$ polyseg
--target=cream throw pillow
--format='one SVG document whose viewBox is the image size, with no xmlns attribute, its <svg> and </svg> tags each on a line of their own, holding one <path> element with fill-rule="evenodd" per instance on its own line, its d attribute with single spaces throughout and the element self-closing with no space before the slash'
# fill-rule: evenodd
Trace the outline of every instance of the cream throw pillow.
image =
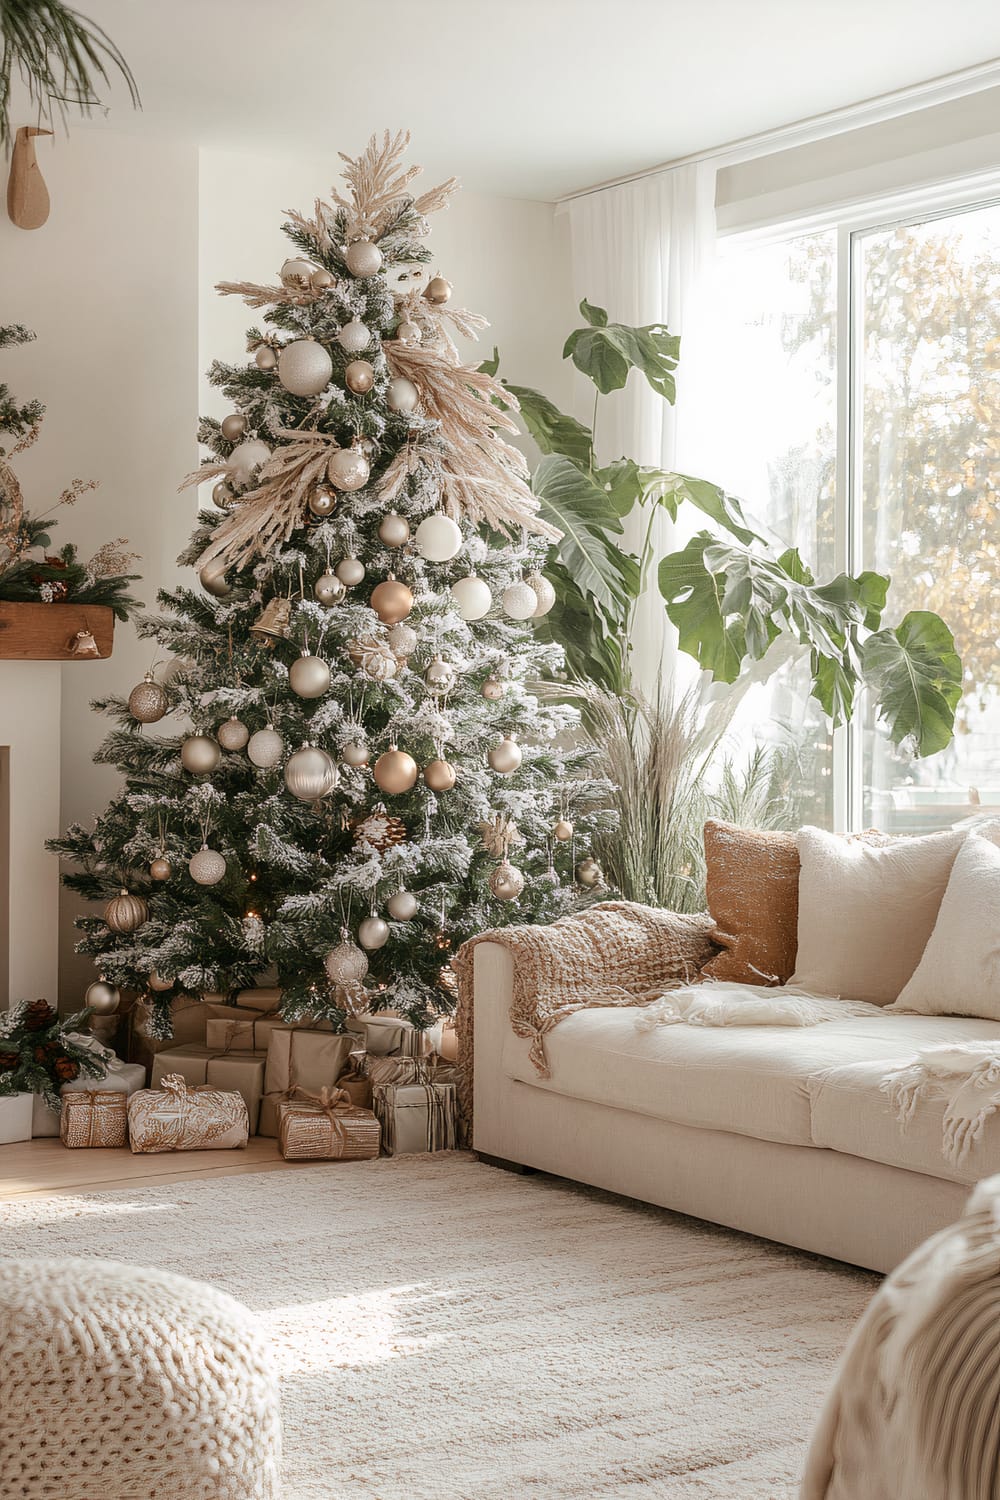
<svg viewBox="0 0 1000 1500">
<path fill-rule="evenodd" d="M 1000 1022 L 1000 848 L 989 839 L 971 833 L 957 855 L 934 928 L 917 968 L 892 1009 L 934 1015 L 962 1015 Z"/>
<path fill-rule="evenodd" d="M 810 993 L 886 1005 L 896 1000 L 917 967 L 931 935 L 958 850 L 968 834 L 963 830 L 897 839 L 882 846 L 850 840 L 814 827 L 800 829 L 797 839 L 800 863 L 797 961 L 790 984 Z"/>
</svg>

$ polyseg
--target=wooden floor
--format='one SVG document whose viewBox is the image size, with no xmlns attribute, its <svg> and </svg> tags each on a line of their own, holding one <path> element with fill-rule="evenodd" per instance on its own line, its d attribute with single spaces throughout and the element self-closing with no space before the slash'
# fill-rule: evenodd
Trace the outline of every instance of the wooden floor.
<svg viewBox="0 0 1000 1500">
<path fill-rule="evenodd" d="M 66 1149 L 57 1138 L 44 1138 L 0 1146 L 0 1201 L 109 1190 L 159 1186 L 243 1173 L 296 1169 L 304 1163 L 286 1162 L 280 1157 L 275 1139 L 253 1137 L 246 1149 L 134 1155 L 129 1149 Z"/>
</svg>

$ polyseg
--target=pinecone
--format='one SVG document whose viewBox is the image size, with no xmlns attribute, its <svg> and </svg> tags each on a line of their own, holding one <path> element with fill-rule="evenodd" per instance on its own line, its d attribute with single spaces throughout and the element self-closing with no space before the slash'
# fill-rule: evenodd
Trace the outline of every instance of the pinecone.
<svg viewBox="0 0 1000 1500">
<path fill-rule="evenodd" d="M 39 1032 L 45 1030 L 55 1020 L 56 1014 L 51 1005 L 45 999 L 37 999 L 27 1006 L 22 1019 L 22 1023 L 28 1032 Z"/>
<path fill-rule="evenodd" d="M 57 1077 L 64 1082 L 73 1081 L 79 1074 L 80 1069 L 78 1063 L 64 1053 L 55 1060 L 54 1069 Z"/>
<path fill-rule="evenodd" d="M 10 1070 L 17 1066 L 19 1059 L 19 1052 L 0 1052 L 0 1071 L 5 1071 Z"/>
</svg>

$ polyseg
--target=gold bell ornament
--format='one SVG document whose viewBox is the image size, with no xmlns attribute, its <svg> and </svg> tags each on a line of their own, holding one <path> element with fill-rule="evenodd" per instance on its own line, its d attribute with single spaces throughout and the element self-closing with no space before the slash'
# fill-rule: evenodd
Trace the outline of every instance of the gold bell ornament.
<svg viewBox="0 0 1000 1500">
<path fill-rule="evenodd" d="M 250 629 L 250 635 L 256 642 L 269 648 L 273 648 L 276 642 L 287 638 L 291 620 L 292 609 L 290 599 L 275 597 L 268 601 L 254 625 Z"/>
</svg>

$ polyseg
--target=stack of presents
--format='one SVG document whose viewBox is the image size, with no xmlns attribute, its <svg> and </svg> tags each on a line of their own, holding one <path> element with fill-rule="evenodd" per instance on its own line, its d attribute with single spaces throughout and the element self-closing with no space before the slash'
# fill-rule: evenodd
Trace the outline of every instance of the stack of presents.
<svg viewBox="0 0 1000 1500">
<path fill-rule="evenodd" d="M 237 1004 L 222 1003 L 222 997 L 176 1002 L 172 1013 L 174 1037 L 154 1041 L 144 1029 L 141 1009 L 135 1014 L 127 1064 L 107 1051 L 108 1072 L 102 1080 L 79 1079 L 63 1088 L 60 1111 L 50 1109 L 40 1097 L 25 1096 L 31 1127 L 14 1137 L 0 1127 L 0 1140 L 58 1134 L 67 1146 L 130 1146 L 135 1153 L 245 1146 L 250 1135 L 274 1138 L 286 1160 L 356 1160 L 379 1156 L 454 1149 L 457 1143 L 457 1043 L 450 1021 L 422 1033 L 407 1020 L 386 1014 L 369 1014 L 350 1019 L 346 1033 L 333 1033 L 329 1023 L 309 1019 L 293 1024 L 280 1018 L 278 990 L 256 990 L 240 994 Z"/>
</svg>

